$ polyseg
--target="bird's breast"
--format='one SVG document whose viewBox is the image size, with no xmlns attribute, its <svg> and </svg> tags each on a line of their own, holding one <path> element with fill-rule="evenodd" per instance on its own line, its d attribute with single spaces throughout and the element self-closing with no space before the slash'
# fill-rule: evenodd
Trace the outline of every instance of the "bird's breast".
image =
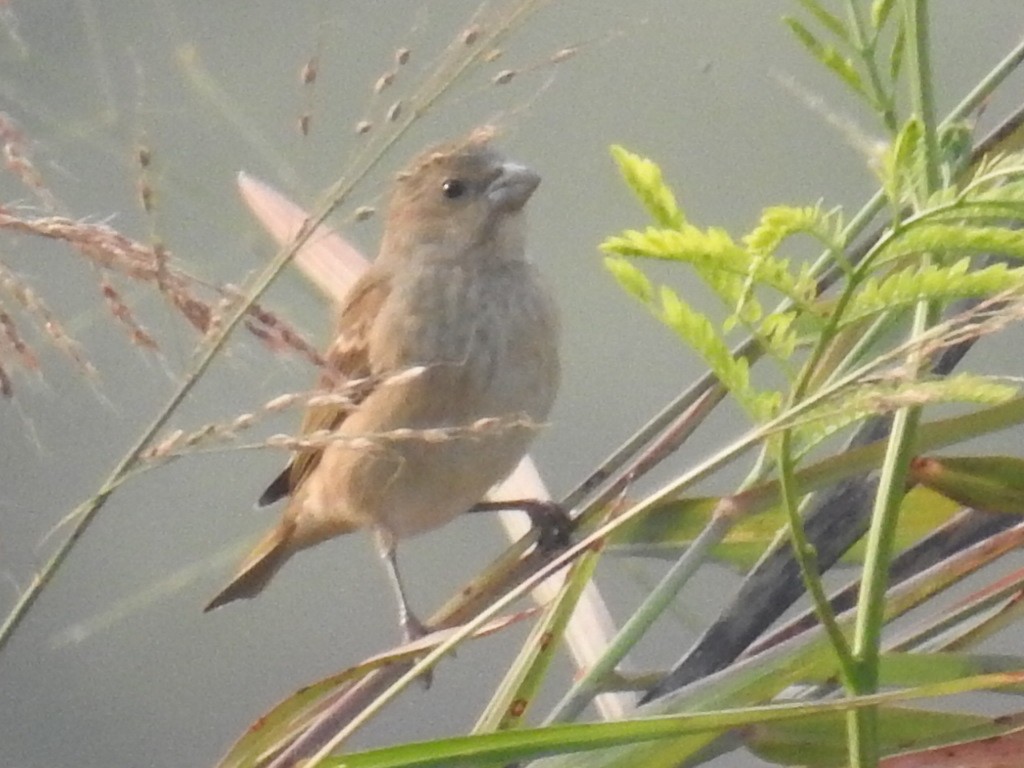
<svg viewBox="0 0 1024 768">
<path fill-rule="evenodd" d="M 415 366 L 425 367 L 424 378 L 437 382 L 432 388 L 435 398 L 453 400 L 453 410 L 471 418 L 521 413 L 540 419 L 546 418 L 558 386 L 558 325 L 553 303 L 531 264 L 519 263 L 507 265 L 433 267 L 409 282 L 397 282 L 392 300 L 386 303 L 372 332 L 378 336 L 370 348 L 381 353 L 372 362 L 375 373 L 394 372 Z"/>
<path fill-rule="evenodd" d="M 396 537 L 410 536 L 443 524 L 471 506 L 514 469 L 548 416 L 558 387 L 557 323 L 552 303 L 530 264 L 523 264 L 483 275 L 477 271 L 454 268 L 396 281 L 370 332 L 371 367 L 383 381 L 342 424 L 341 432 L 370 441 L 371 447 L 334 446 L 325 452 L 320 468 L 330 491 L 325 497 L 344 503 L 308 504 L 305 515 L 327 519 L 337 515 L 385 526 Z M 412 377 L 393 376 L 415 367 L 421 371 Z M 481 428 L 482 420 L 494 420 Z"/>
</svg>

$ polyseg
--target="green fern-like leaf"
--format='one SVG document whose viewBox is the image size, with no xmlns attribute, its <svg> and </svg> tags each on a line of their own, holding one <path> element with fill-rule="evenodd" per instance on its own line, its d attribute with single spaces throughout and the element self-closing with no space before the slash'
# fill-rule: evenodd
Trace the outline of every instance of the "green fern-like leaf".
<svg viewBox="0 0 1024 768">
<path fill-rule="evenodd" d="M 749 368 L 746 359 L 734 360 L 724 338 L 716 331 L 714 325 L 707 316 L 694 310 L 669 288 L 663 286 L 656 291 L 645 274 L 629 260 L 620 256 L 605 256 L 605 265 L 622 288 L 629 294 L 643 303 L 652 313 L 698 353 L 747 412 L 758 420 L 770 418 L 773 403 L 781 402 L 781 397 L 772 399 L 755 392 L 750 385 Z"/>
<path fill-rule="evenodd" d="M 625 181 L 655 221 L 663 227 L 677 229 L 683 226 L 686 221 L 685 216 L 678 206 L 674 195 L 670 188 L 664 183 L 660 167 L 651 160 L 630 152 L 620 145 L 612 145 L 611 153 Z"/>
<path fill-rule="evenodd" d="M 696 351 L 718 378 L 721 383 L 748 413 L 758 421 L 768 418 L 781 399 L 755 391 L 751 384 L 749 366 L 747 358 L 733 358 L 725 339 L 715 330 L 714 325 L 706 315 L 695 310 L 670 289 L 663 286 L 659 292 L 660 305 L 656 310 L 659 319 Z"/>
<path fill-rule="evenodd" d="M 914 201 L 916 193 L 917 169 L 920 158 L 920 149 L 922 138 L 922 127 L 919 119 L 911 118 L 902 127 L 888 149 L 882 153 L 880 160 L 875 167 L 880 179 L 886 198 L 895 209 L 900 209 Z"/>
<path fill-rule="evenodd" d="M 927 215 L 927 221 L 935 223 L 944 222 L 957 222 L 961 224 L 968 223 L 980 226 L 992 224 L 1014 224 L 1018 226 L 1024 222 L 1024 201 L 1018 202 L 995 200 L 976 200 L 968 202 L 961 202 L 948 208 L 931 212 Z"/>
<path fill-rule="evenodd" d="M 949 125 L 944 126 L 939 135 L 942 171 L 945 181 L 945 186 L 952 187 L 969 165 L 970 158 L 973 145 L 973 129 L 971 124 L 966 121 L 957 121 Z"/>
<path fill-rule="evenodd" d="M 607 256 L 604 260 L 605 267 L 611 273 L 618 283 L 626 292 L 646 305 L 650 305 L 654 295 L 654 290 L 648 278 L 641 270 L 625 258 L 612 256 Z"/>
<path fill-rule="evenodd" d="M 970 374 L 960 374 L 949 378 L 906 382 L 887 381 L 857 385 L 843 403 L 843 407 L 849 407 L 863 414 L 883 414 L 907 407 L 944 403 L 971 403 L 981 405 L 993 405 L 1005 402 L 1016 396 L 1019 388 L 997 378 Z"/>
<path fill-rule="evenodd" d="M 834 35 L 845 42 L 849 43 L 850 39 L 849 34 L 843 21 L 837 16 L 829 11 L 816 0 L 797 0 L 808 12 L 814 16 L 821 25 L 827 29 Z"/>
<path fill-rule="evenodd" d="M 965 202 L 981 200 L 996 202 L 1024 202 L 1024 157 L 1020 152 L 1009 155 L 986 158 L 978 163 L 970 173 L 969 180 L 964 183 L 962 197 Z"/>
<path fill-rule="evenodd" d="M 763 210 L 758 226 L 742 239 L 748 249 L 756 253 L 773 254 L 784 240 L 798 234 L 806 234 L 812 236 L 831 249 L 841 250 L 843 224 L 838 212 L 830 213 L 823 212 L 819 206 L 798 207 L 790 206 L 772 206 Z"/>
<path fill-rule="evenodd" d="M 883 245 L 879 253 L 872 260 L 875 265 L 927 253 L 940 257 L 952 254 L 993 254 L 1015 259 L 1024 259 L 1024 232 L 1001 227 L 973 226 L 926 222 L 905 228 Z"/>
<path fill-rule="evenodd" d="M 901 23 L 894 36 L 889 55 L 889 74 L 890 80 L 894 83 L 898 81 L 902 68 L 906 44 L 906 39 L 905 28 Z"/>
<path fill-rule="evenodd" d="M 942 304 L 960 298 L 981 298 L 1024 287 L 1024 268 L 1011 269 L 1004 264 L 996 264 L 969 272 L 970 259 L 963 259 L 948 267 L 933 265 L 909 267 L 880 279 L 871 278 L 866 281 L 851 301 L 843 317 L 841 327 L 852 325 L 868 317 L 900 307 L 909 307 L 925 300 Z"/>
<path fill-rule="evenodd" d="M 823 65 L 830 70 L 859 95 L 865 98 L 869 98 L 860 75 L 857 71 L 852 61 L 840 54 L 834 46 L 824 44 L 805 26 L 799 21 L 792 17 L 784 17 L 783 21 L 787 24 L 799 42 Z"/>
<path fill-rule="evenodd" d="M 757 257 L 734 242 L 727 232 L 718 228 L 710 228 L 705 231 L 691 225 L 686 225 L 676 231 L 651 227 L 643 231 L 629 230 L 605 240 L 600 248 L 606 253 L 629 256 L 682 261 L 692 264 L 726 304 L 730 307 L 737 307 L 744 296 L 744 283 L 749 279 L 760 285 L 770 287 L 802 304 L 813 295 L 813 288 L 803 275 L 793 275 L 787 260 Z"/>
<path fill-rule="evenodd" d="M 870 11 L 870 15 L 872 27 L 877 31 L 881 30 L 885 24 L 895 3 L 895 0 L 873 0 Z"/>
<path fill-rule="evenodd" d="M 1008 401 L 1017 395 L 1019 388 L 998 378 L 967 374 L 960 374 L 948 378 L 908 382 L 892 380 L 860 383 L 802 416 L 794 432 L 795 442 L 803 453 L 841 430 L 870 416 L 886 414 L 904 407 L 946 403 L 994 405 Z"/>
<path fill-rule="evenodd" d="M 758 336 L 768 348 L 773 357 L 783 360 L 787 360 L 791 358 L 799 341 L 799 335 L 796 330 L 795 325 L 798 315 L 795 311 L 771 313 L 764 318 L 758 329 Z"/>
</svg>

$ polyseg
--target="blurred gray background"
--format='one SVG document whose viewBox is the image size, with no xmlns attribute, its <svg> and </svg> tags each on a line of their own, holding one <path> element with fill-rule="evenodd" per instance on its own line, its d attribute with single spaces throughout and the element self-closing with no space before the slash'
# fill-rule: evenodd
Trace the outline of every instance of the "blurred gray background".
<svg viewBox="0 0 1024 768">
<path fill-rule="evenodd" d="M 875 187 L 864 152 L 781 82 L 791 78 L 868 139 L 882 135 L 873 122 L 802 51 L 779 20 L 796 2 L 560 1 L 543 8 L 507 41 L 502 58 L 457 87 L 400 144 L 352 204 L 374 203 L 390 172 L 426 144 L 493 119 L 505 130 L 501 146 L 545 178 L 531 206 L 531 250 L 557 294 L 565 317 L 564 387 L 550 427 L 533 453 L 555 496 L 565 491 L 702 370 L 693 356 L 614 285 L 603 269 L 596 245 L 610 232 L 647 223 L 608 158 L 613 141 L 658 160 L 692 221 L 744 233 L 766 204 L 858 205 Z M 143 242 L 155 235 L 200 278 L 242 284 L 274 251 L 240 201 L 233 184 L 240 168 L 273 183 L 304 205 L 336 179 L 359 142 L 352 127 L 369 114 L 378 117 L 432 68 L 444 47 L 471 23 L 477 1 L 232 2 L 109 0 L 7 0 L 0 7 L 0 106 L 29 136 L 36 163 L 68 215 L 111 224 Z M 256 716 L 298 687 L 388 647 L 398 636 L 389 588 L 366 536 L 348 536 L 295 559 L 262 598 L 204 616 L 200 607 L 226 580 L 245 541 L 276 519 L 278 509 L 253 512 L 250 505 L 285 459 L 267 449 L 188 458 L 130 481 L 108 503 L 0 659 L 0 766 L 174 766 L 211 764 Z M 0 258 L 33 285 L 81 341 L 101 375 L 91 386 L 40 338 L 29 335 L 42 360 L 42 376 L 16 375 L 16 398 L 0 403 L 0 613 L 6 610 L 54 544 L 43 536 L 95 489 L 173 390 L 196 338 L 145 288 L 119 283 L 142 321 L 161 339 L 160 357 L 138 352 L 102 307 L 95 272 L 64 246 L 4 237 Z M 442 666 L 429 693 L 414 691 L 358 736 L 360 747 L 459 732 L 472 724 L 524 628 L 468 647 Z M 946 110 L 1024 34 L 1021 0 L 932 3 L 939 106 Z M 172 424 L 185 430 L 252 410 L 277 394 L 306 388 L 312 372 L 294 356 L 271 353 L 241 331 Z M 426 616 L 505 546 L 498 524 L 482 517 L 462 521 L 403 546 L 403 564 L 416 604 Z M 673 620 L 645 648 L 644 668 L 672 662 L 739 578 L 725 568 L 709 568 L 688 588 Z M 298 275 L 288 274 L 264 302 L 320 343 L 329 327 L 330 311 Z M 602 567 L 602 583 L 613 606 L 629 607 L 662 567 L 617 561 Z M 153 152 L 157 213 L 147 218 L 137 204 L 134 147 L 141 141 Z M 676 455 L 658 476 L 677 472 L 742 423 L 726 411 L 708 436 Z M 371 87 L 401 46 L 413 52 L 397 86 L 376 100 Z M 982 130 L 1021 99 L 1019 75 L 983 116 Z M 349 237 L 372 255 L 378 235 L 376 222 L 351 226 L 339 219 Z M 23 187 L 0 173 L 0 205 L 35 204 Z M 299 85 L 299 69 L 319 52 L 319 80 L 311 92 Z M 686 270 L 652 269 L 686 295 Z M 526 71 L 507 86 L 491 86 L 490 77 L 504 68 Z M 544 62 L 565 46 L 581 46 L 577 56 L 554 67 Z M 298 418 L 289 414 L 257 434 L 293 430 Z M 295 122 L 309 108 L 313 133 L 303 139 Z M 751 757 L 729 756 L 719 764 L 751 765 Z"/>
</svg>

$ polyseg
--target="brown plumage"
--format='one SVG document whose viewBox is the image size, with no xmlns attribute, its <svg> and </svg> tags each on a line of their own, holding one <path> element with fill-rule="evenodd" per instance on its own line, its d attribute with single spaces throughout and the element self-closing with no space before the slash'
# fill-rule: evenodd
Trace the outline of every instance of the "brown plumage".
<svg viewBox="0 0 1024 768">
<path fill-rule="evenodd" d="M 357 447 L 343 441 L 300 451 L 260 497 L 260 505 L 289 497 L 280 522 L 251 552 L 232 581 L 205 609 L 258 594 L 292 553 L 362 527 L 373 531 L 395 587 L 407 637 L 420 633 L 420 624 L 408 609 L 395 561 L 396 540 L 438 527 L 469 508 L 514 469 L 552 406 L 558 384 L 557 321 L 553 305 L 525 251 L 523 207 L 540 181 L 534 172 L 505 160 L 490 146 L 489 135 L 477 132 L 466 139 L 422 153 L 395 181 L 378 258 L 349 292 L 340 312 L 336 337 L 326 352 L 328 367 L 321 384 L 367 378 L 370 382 L 354 410 L 326 404 L 307 408 L 300 431 L 332 430 L 347 438 L 364 438 Z M 440 441 L 387 436 L 396 429 L 463 428 L 466 433 Z M 503 429 L 474 435 L 469 428 L 481 418 L 508 419 Z M 415 376 L 394 377 L 415 367 Z"/>
</svg>

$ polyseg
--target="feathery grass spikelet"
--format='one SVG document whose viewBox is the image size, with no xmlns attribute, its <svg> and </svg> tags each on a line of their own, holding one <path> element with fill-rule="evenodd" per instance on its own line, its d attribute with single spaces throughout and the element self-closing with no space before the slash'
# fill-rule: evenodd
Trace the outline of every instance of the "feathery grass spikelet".
<svg viewBox="0 0 1024 768">
<path fill-rule="evenodd" d="M 14 122 L 6 113 L 0 112 L 0 142 L 3 146 L 2 151 L 6 168 L 51 211 L 58 207 L 56 199 L 46 184 L 42 176 L 32 162 L 25 138 Z"/>
</svg>

